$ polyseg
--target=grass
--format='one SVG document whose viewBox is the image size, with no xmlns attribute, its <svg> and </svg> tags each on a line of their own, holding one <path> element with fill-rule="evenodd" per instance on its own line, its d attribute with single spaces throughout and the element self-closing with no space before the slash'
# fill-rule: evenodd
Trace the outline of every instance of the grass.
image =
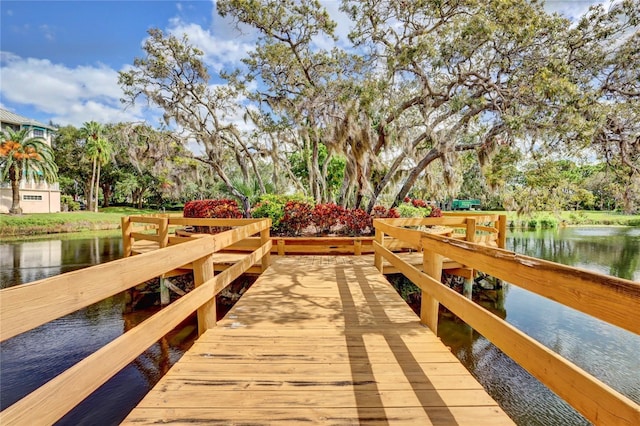
<svg viewBox="0 0 640 426">
<path fill-rule="evenodd" d="M 30 214 L 18 216 L 0 215 L 0 238 L 48 234 L 119 229 L 121 217 L 125 215 L 157 213 L 157 210 L 139 209 L 124 207 L 110 207 L 97 212 L 89 212 L 85 211 L 54 213 Z"/>
<path fill-rule="evenodd" d="M 518 216 L 516 212 L 494 211 L 486 213 L 492 213 L 507 214 L 508 225 L 512 227 L 521 228 L 552 228 L 557 226 L 586 225 L 606 225 L 629 226 L 640 226 L 640 215 L 637 214 L 633 215 L 610 211 L 571 211 L 553 212 L 547 211 L 541 212 L 537 212 L 527 215 Z"/>
</svg>

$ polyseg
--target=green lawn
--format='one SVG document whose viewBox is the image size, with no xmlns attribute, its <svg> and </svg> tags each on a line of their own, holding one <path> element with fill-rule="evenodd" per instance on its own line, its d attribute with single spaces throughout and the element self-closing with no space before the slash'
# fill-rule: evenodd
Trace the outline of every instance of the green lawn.
<svg viewBox="0 0 640 426">
<path fill-rule="evenodd" d="M 0 215 L 0 238 L 5 237 L 58 233 L 89 231 L 115 229 L 119 229 L 121 217 L 126 215 L 156 213 L 156 210 L 142 210 L 124 207 L 114 207 L 104 209 L 98 212 L 89 212 L 85 211 L 54 213 L 28 214 L 18 216 Z"/>
<path fill-rule="evenodd" d="M 551 227 L 561 225 L 611 225 L 634 226 L 640 226 L 640 215 L 628 215 L 617 212 L 607 211 L 573 211 L 551 212 L 536 212 L 530 215 L 522 216 L 518 216 L 516 212 L 493 211 L 489 213 L 507 214 L 507 219 L 509 224 L 516 227 L 529 227 L 530 225 Z"/>
</svg>

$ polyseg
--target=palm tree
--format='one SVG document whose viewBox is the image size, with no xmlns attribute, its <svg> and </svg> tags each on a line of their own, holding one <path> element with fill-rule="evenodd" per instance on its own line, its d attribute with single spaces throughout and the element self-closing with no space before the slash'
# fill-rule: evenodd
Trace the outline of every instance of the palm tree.
<svg viewBox="0 0 640 426">
<path fill-rule="evenodd" d="M 100 174 L 101 166 L 107 163 L 111 155 L 111 147 L 107 139 L 103 137 L 104 131 L 104 126 L 94 121 L 85 122 L 80 130 L 82 137 L 84 137 L 86 142 L 85 147 L 86 152 L 92 161 L 92 172 L 88 204 L 88 209 L 97 212 L 98 208 Z"/>
<path fill-rule="evenodd" d="M 58 169 L 55 163 L 53 151 L 43 138 L 35 137 L 29 137 L 30 129 L 26 128 L 16 131 L 7 128 L 3 133 L 0 148 L 0 181 L 10 180 L 12 189 L 12 204 L 9 214 L 21 214 L 19 187 L 22 179 L 28 180 L 52 182 L 56 182 Z"/>
</svg>

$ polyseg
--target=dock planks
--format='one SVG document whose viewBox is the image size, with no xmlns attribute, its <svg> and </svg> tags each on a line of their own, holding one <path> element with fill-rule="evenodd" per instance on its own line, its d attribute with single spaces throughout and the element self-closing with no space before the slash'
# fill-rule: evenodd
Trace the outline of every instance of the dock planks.
<svg viewBox="0 0 640 426">
<path fill-rule="evenodd" d="M 389 424 L 450 425 L 454 424 L 493 425 L 513 423 L 479 384 L 432 332 L 420 324 L 417 317 L 367 258 L 340 256 L 275 257 L 272 266 L 264 273 L 217 326 L 204 333 L 126 418 L 124 424 L 178 423 L 237 424 Z"/>
</svg>

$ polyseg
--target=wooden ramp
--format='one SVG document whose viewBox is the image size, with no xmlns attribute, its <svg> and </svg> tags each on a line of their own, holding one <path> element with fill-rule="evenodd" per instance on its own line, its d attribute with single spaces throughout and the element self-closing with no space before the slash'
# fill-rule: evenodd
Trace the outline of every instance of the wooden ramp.
<svg viewBox="0 0 640 426">
<path fill-rule="evenodd" d="M 356 256 L 299 256 L 278 258 L 237 303 L 217 327 L 205 332 L 128 416 L 123 423 L 149 424 L 153 423 L 226 424 L 319 424 L 496 425 L 513 423 L 479 384 L 430 330 L 420 325 L 418 318 L 368 259 Z"/>
</svg>

